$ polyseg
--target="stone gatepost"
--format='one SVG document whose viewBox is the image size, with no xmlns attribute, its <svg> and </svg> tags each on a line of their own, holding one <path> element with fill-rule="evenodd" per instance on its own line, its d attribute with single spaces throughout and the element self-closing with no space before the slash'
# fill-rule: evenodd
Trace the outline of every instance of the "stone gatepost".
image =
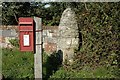
<svg viewBox="0 0 120 80">
<path fill-rule="evenodd" d="M 76 16 L 75 13 L 71 8 L 67 8 L 62 14 L 62 15 L 59 26 L 58 31 L 58 39 L 57 46 L 57 50 L 61 50 L 63 54 L 63 62 L 66 60 L 72 62 L 73 61 L 74 53 L 74 49 L 78 49 L 79 45 L 79 40 L 78 36 L 79 38 L 78 27 Z"/>
</svg>

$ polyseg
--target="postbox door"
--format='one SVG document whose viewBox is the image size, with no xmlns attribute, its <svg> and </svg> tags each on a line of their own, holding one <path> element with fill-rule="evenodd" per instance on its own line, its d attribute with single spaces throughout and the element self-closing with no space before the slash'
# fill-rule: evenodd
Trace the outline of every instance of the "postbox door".
<svg viewBox="0 0 120 80">
<path fill-rule="evenodd" d="M 33 32 L 20 32 L 20 50 L 23 51 L 33 51 L 34 50 L 34 46 L 33 48 L 34 45 L 33 38 Z"/>
</svg>

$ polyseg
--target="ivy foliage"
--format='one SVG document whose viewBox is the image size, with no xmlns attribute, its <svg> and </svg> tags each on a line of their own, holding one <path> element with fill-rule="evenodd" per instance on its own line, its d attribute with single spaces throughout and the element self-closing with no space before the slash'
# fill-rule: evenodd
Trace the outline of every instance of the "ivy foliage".
<svg viewBox="0 0 120 80">
<path fill-rule="evenodd" d="M 17 49 L 19 46 L 19 40 L 17 39 L 10 39 L 9 41 L 11 45 L 16 47 Z"/>
<path fill-rule="evenodd" d="M 102 66 L 119 68 L 120 62 L 119 64 L 120 54 L 120 18 L 120 6 L 120 2 L 116 2 L 118 3 L 80 3 L 82 7 L 78 8 L 80 6 L 76 6 L 74 9 L 78 17 L 79 29 L 80 34 L 82 35 L 81 42 L 82 43 L 80 49 L 75 55 L 75 57 L 74 62 L 72 66 L 68 64 L 64 66 L 66 67 L 70 69 L 70 68 L 74 70 L 80 70 L 84 68 L 85 66 L 89 66 L 94 69 L 95 69 Z"/>
</svg>

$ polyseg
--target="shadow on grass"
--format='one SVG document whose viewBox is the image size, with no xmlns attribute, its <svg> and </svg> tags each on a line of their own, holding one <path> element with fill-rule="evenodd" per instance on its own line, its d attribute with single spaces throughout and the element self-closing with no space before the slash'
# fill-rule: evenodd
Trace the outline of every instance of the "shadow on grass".
<svg viewBox="0 0 120 80">
<path fill-rule="evenodd" d="M 46 72 L 44 76 L 43 74 L 43 80 L 48 80 L 49 77 L 58 70 L 62 63 L 62 59 L 63 53 L 60 49 L 57 53 L 55 52 L 51 54 L 51 55 L 47 57 L 46 63 L 43 65 L 46 69 Z"/>
</svg>

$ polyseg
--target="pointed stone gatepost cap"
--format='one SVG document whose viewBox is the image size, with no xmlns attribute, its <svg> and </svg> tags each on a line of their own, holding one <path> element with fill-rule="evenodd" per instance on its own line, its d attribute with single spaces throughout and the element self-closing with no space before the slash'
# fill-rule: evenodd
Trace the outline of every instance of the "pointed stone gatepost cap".
<svg viewBox="0 0 120 80">
<path fill-rule="evenodd" d="M 59 33 L 62 35 L 58 35 L 62 37 L 62 36 L 65 37 L 78 37 L 78 29 L 77 18 L 75 13 L 71 8 L 67 8 L 67 10 L 66 8 L 62 14 L 62 16 L 60 20 L 59 29 Z M 70 31 L 69 32 L 69 30 L 70 30 Z M 64 33 L 64 31 L 65 31 L 65 32 Z M 64 34 L 64 35 L 63 36 L 63 34 Z"/>
</svg>

